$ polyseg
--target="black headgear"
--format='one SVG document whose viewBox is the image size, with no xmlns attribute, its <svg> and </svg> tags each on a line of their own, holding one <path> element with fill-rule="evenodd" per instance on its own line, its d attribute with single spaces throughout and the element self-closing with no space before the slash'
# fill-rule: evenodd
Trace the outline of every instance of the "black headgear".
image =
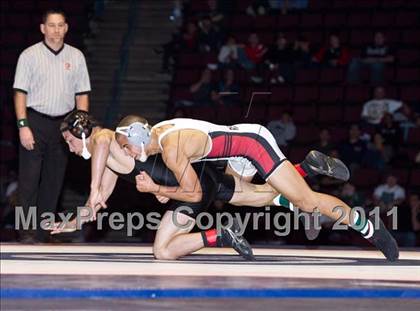
<svg viewBox="0 0 420 311">
<path fill-rule="evenodd" d="M 81 110 L 75 110 L 68 114 L 65 118 L 60 127 L 61 132 L 68 131 L 74 136 L 82 140 L 82 134 L 84 133 L 86 139 L 90 136 L 93 128 L 97 125 L 96 121 L 85 111 Z"/>
</svg>

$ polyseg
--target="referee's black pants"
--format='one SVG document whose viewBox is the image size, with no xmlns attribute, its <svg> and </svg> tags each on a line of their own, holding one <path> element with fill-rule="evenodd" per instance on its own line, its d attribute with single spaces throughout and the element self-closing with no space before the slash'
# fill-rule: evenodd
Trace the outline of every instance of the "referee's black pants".
<svg viewBox="0 0 420 311">
<path fill-rule="evenodd" d="M 29 126 L 33 133 L 35 142 L 33 150 L 27 150 L 20 143 L 19 152 L 19 202 L 22 207 L 26 218 L 31 206 L 36 206 L 36 240 L 45 241 L 50 233 L 41 229 L 40 225 L 42 213 L 47 212 L 55 213 L 61 191 L 64 178 L 68 155 L 68 149 L 62 136 L 59 127 L 65 117 L 50 117 L 39 113 L 31 109 L 28 109 L 27 116 Z M 34 235 L 34 231 L 28 230 Z"/>
</svg>

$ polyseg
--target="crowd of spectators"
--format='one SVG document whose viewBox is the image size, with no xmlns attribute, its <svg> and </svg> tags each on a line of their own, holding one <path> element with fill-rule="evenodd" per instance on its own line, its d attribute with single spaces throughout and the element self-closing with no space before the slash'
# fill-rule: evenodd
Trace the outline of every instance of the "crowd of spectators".
<svg viewBox="0 0 420 311">
<path fill-rule="evenodd" d="M 189 90 L 192 95 L 189 100 L 178 100 L 173 104 L 178 115 L 187 116 L 183 108 L 212 108 L 238 106 L 242 105 L 239 96 L 232 95 L 242 93 L 245 88 L 255 86 L 270 88 L 277 86 L 292 87 L 296 84 L 298 70 L 317 70 L 337 69 L 344 72 L 343 79 L 338 81 L 341 86 L 368 85 L 371 89 L 371 95 L 363 96 L 357 104 L 360 109 L 352 124 L 317 124 L 319 139 L 311 148 L 342 159 L 355 175 L 365 169 L 375 172 L 375 179 L 365 181 L 370 178 L 362 176 L 344 185 L 328 178 L 312 181 L 314 187 L 324 187 L 333 191 L 351 206 L 364 206 L 368 209 L 378 204 L 385 213 L 395 204 L 404 210 L 401 215 L 407 219 L 400 231 L 409 228 L 419 233 L 418 200 L 418 196 L 415 188 L 405 189 L 407 185 L 407 178 L 403 179 L 401 185 L 398 184 L 399 177 L 389 172 L 409 158 L 405 157 L 406 147 L 413 139 L 409 131 L 420 128 L 420 109 L 415 103 L 403 101 L 396 96 L 392 86 L 386 78 L 387 70 L 398 66 L 397 49 L 389 43 L 383 30 L 372 31 L 371 43 L 359 46 L 357 51 L 342 40 L 342 33 L 333 28 L 329 32 L 326 42 L 320 44 L 313 41 L 310 33 L 301 32 L 291 38 L 289 33 L 278 29 L 271 43 L 261 36 L 261 31 L 250 30 L 247 34 L 234 32 L 228 25 L 230 11 L 215 1 L 208 1 L 208 11 L 189 16 L 185 22 L 186 28 L 181 28 L 180 33 L 188 34 L 188 28 L 196 29 L 196 45 L 193 50 L 202 53 L 210 52 L 206 68 L 202 69 L 201 78 L 190 86 Z M 286 108 L 276 118 L 268 120 L 266 124 L 284 151 L 292 150 L 303 142 L 299 138 L 302 121 L 296 123 L 294 119 L 295 111 Z M 262 16 L 278 16 L 287 15 L 290 11 L 307 9 L 308 1 L 279 1 L 255 0 L 241 12 L 256 19 Z M 414 159 L 420 164 L 420 152 L 416 152 L 416 157 L 410 156 L 409 163 L 402 164 L 403 168 L 416 166 Z M 343 136 L 334 130 L 338 127 L 348 132 Z M 415 245 L 412 239 L 406 238 L 407 245 Z M 190 47 L 185 47 L 183 52 L 191 52 Z M 173 59 L 176 65 L 176 54 L 171 54 Z M 378 176 L 385 178 L 382 185 Z M 242 72 L 240 79 L 234 76 Z M 343 105 L 338 100 L 334 105 Z M 182 53 L 180 48 L 176 53 Z"/>
</svg>

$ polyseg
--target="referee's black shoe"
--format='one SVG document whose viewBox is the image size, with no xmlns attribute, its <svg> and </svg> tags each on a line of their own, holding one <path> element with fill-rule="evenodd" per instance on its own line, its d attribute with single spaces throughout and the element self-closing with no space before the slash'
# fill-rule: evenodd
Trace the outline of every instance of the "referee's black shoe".
<svg viewBox="0 0 420 311">
<path fill-rule="evenodd" d="M 367 239 L 379 250 L 383 253 L 387 260 L 393 262 L 398 260 L 399 256 L 399 249 L 397 243 L 393 237 L 387 229 L 380 218 L 378 226 L 374 230 L 373 236 Z M 376 227 L 374 214 L 369 219 L 374 226 Z"/>
<path fill-rule="evenodd" d="M 252 249 L 247 240 L 241 235 L 239 233 L 241 229 L 235 217 L 231 226 L 222 226 L 221 231 L 221 235 L 217 237 L 219 238 L 218 244 L 223 247 L 229 246 L 236 250 L 243 258 L 250 261 L 255 260 Z"/>
<path fill-rule="evenodd" d="M 349 180 L 350 176 L 349 170 L 345 164 L 340 160 L 326 155 L 316 150 L 311 150 L 305 158 L 304 163 L 304 169 L 309 170 L 312 175 L 316 175 L 319 174 L 329 176 L 341 180 L 345 181 Z"/>
</svg>

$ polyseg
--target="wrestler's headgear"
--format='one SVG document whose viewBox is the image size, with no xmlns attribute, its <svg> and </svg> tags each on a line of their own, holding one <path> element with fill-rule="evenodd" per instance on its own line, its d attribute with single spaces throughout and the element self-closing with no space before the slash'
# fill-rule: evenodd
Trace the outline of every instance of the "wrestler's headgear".
<svg viewBox="0 0 420 311">
<path fill-rule="evenodd" d="M 141 148 L 141 154 L 139 160 L 144 163 L 148 157 L 145 151 L 145 146 L 149 144 L 151 140 L 151 131 L 150 126 L 146 123 L 138 122 L 134 122 L 128 126 L 116 127 L 116 133 L 126 136 L 129 143 L 133 145 Z"/>
<path fill-rule="evenodd" d="M 93 129 L 97 124 L 95 120 L 85 111 L 81 110 L 75 110 L 68 114 L 65 118 L 60 127 L 61 133 L 68 130 L 71 134 L 77 138 L 82 139 L 83 144 L 83 148 L 81 156 L 85 159 L 88 160 L 91 156 L 87 148 L 86 144 L 86 140 L 91 134 Z"/>
</svg>

